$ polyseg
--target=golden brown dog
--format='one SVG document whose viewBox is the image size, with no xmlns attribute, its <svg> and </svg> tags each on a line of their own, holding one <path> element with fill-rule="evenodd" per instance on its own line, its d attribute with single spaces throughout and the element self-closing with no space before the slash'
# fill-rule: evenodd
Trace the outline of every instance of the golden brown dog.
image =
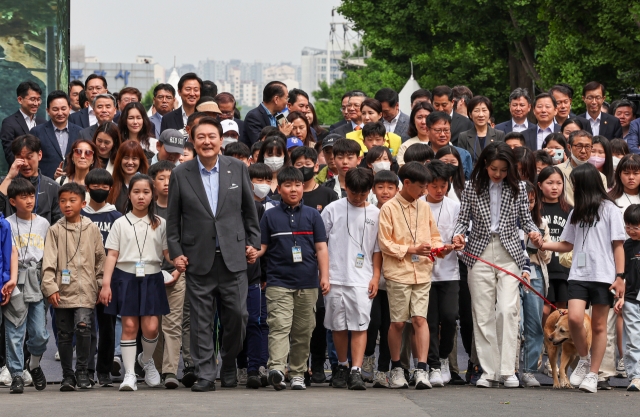
<svg viewBox="0 0 640 417">
<path fill-rule="evenodd" d="M 565 388 L 572 388 L 567 375 L 567 371 L 570 364 L 579 356 L 570 334 L 568 315 L 568 310 L 564 309 L 559 309 L 550 314 L 544 327 L 544 342 L 551 366 L 554 383 L 552 387 L 556 389 Z M 586 313 L 584 319 L 584 324 L 586 331 L 588 349 L 590 350 L 592 340 L 591 319 Z M 560 369 L 558 374 L 557 356 L 559 346 L 563 347 L 562 348 Z"/>
</svg>

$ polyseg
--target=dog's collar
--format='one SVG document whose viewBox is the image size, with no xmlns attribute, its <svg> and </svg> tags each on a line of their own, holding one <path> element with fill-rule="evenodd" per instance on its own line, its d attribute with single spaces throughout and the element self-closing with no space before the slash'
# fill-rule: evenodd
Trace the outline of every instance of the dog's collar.
<svg viewBox="0 0 640 417">
<path fill-rule="evenodd" d="M 558 309 L 559 314 L 562 316 L 566 315 L 567 313 L 568 312 Z"/>
</svg>

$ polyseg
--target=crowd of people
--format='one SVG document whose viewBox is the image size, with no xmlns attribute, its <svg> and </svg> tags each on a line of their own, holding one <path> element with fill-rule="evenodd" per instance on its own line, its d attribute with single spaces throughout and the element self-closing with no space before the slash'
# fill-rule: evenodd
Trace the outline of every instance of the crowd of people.
<svg viewBox="0 0 640 417">
<path fill-rule="evenodd" d="M 606 105 L 604 85 L 592 81 L 583 87 L 584 115 L 571 112 L 574 89 L 563 83 L 533 97 L 520 87 L 509 95 L 510 120 L 495 124 L 492 101 L 462 86 L 415 90 L 409 116 L 399 110 L 398 93 L 383 87 L 371 98 L 361 91 L 347 91 L 342 99 L 343 120 L 327 128 L 321 126 L 307 93 L 274 80 L 264 87 L 262 103 L 241 119 L 233 95 L 189 72 L 180 78 L 177 92 L 169 83 L 155 86 L 152 110 L 144 109 L 141 92 L 133 86 L 111 93 L 104 77 L 96 74 L 70 83 L 69 92 L 53 91 L 46 96 L 47 122 L 36 116 L 42 101 L 41 87 L 28 80 L 17 87 L 18 112 L 3 119 L 0 137 L 10 172 L 0 181 L 1 363 L 0 383 L 21 394 L 30 384 L 42 391 L 48 382 L 40 364 L 49 340 L 48 320 L 51 324 L 63 375 L 60 391 L 112 386 L 117 378 L 120 391 L 136 391 L 139 377 L 150 387 L 178 388 L 180 384 L 200 393 L 214 390 L 218 373 L 221 387 L 300 389 L 328 382 L 335 388 L 427 388 L 468 384 L 483 388 L 540 387 L 536 372 L 550 375 L 551 365 L 543 352 L 544 325 L 555 308 L 568 315 L 569 331 L 579 355 L 569 382 L 587 393 L 609 388 L 610 377 L 629 378 L 628 391 L 640 391 L 640 186 L 639 123 L 634 102 L 623 99 Z M 469 363 L 458 365 L 458 331 Z M 585 313 L 591 317 L 591 332 L 585 329 Z M 324 372 L 328 356 L 332 373 Z M 178 380 L 180 358 L 185 366 Z"/>
</svg>

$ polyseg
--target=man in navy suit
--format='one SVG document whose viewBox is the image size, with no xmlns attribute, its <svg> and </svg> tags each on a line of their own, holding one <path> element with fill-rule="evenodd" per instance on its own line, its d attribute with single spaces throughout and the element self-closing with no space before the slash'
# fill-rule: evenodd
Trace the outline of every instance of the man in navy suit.
<svg viewBox="0 0 640 417">
<path fill-rule="evenodd" d="M 401 137 L 403 143 L 404 142 L 409 139 L 408 131 L 409 125 L 409 116 L 399 110 L 399 97 L 397 92 L 390 88 L 383 88 L 377 91 L 374 98 L 380 102 L 382 109 L 383 123 L 387 132 L 394 133 Z"/>
<path fill-rule="evenodd" d="M 349 122 L 348 112 L 347 107 L 348 109 L 348 103 L 353 91 L 348 91 L 343 94 L 341 101 L 341 112 L 344 118 L 333 124 L 329 128 L 329 132 L 332 132 L 336 129 L 341 127 L 345 125 Z"/>
<path fill-rule="evenodd" d="M 182 101 L 182 105 L 177 109 L 170 112 L 163 116 L 161 123 L 161 127 L 160 132 L 169 129 L 182 130 L 187 124 L 187 120 L 190 115 L 196 111 L 195 108 L 201 96 L 201 90 L 204 82 L 193 72 L 182 75 L 178 83 L 178 92 Z"/>
<path fill-rule="evenodd" d="M 510 108 L 509 108 L 512 118 L 510 120 L 500 123 L 495 126 L 495 130 L 500 130 L 507 134 L 513 132 L 522 132 L 529 129 L 529 123 L 527 117 L 531 109 L 531 99 L 527 89 L 518 87 L 512 91 L 509 97 Z"/>
<path fill-rule="evenodd" d="M 69 122 L 79 126 L 82 128 L 87 128 L 97 123 L 97 117 L 92 106 L 95 98 L 98 94 L 108 93 L 106 77 L 96 74 L 90 74 L 85 81 L 85 91 L 88 101 L 90 104 L 88 107 L 84 108 L 79 111 L 74 113 L 69 116 Z"/>
<path fill-rule="evenodd" d="M 225 92 L 221 92 L 214 97 L 214 100 L 218 105 L 220 112 L 218 116 L 218 120 L 234 120 L 238 126 L 239 134 L 239 142 L 245 143 L 250 148 L 251 144 L 244 133 L 244 121 L 238 118 L 234 118 L 234 114 L 236 109 L 236 102 L 235 98 L 231 93 Z"/>
<path fill-rule="evenodd" d="M 553 95 L 557 103 L 557 113 L 555 119 L 555 123 L 562 126 L 565 121 L 570 118 L 579 120 L 583 126 L 583 130 L 592 133 L 590 123 L 582 117 L 576 115 L 571 111 L 573 94 L 573 90 L 568 84 L 556 84 L 549 90 L 549 94 Z"/>
<path fill-rule="evenodd" d="M 594 136 L 600 135 L 605 137 L 609 140 L 616 138 L 622 138 L 622 127 L 619 120 L 615 116 L 602 112 L 601 108 L 605 99 L 606 92 L 604 85 L 596 81 L 592 81 L 585 85 L 583 89 L 583 100 L 587 108 L 587 112 L 580 115 L 588 121 Z"/>
<path fill-rule="evenodd" d="M 432 103 L 435 110 L 444 112 L 451 117 L 451 144 L 455 146 L 457 145 L 458 137 L 460 133 L 469 130 L 474 129 L 474 124 L 469 118 L 461 115 L 454 111 L 453 90 L 444 84 L 443 86 L 438 86 L 433 89 L 433 99 Z"/>
<path fill-rule="evenodd" d="M 548 93 L 540 93 L 535 99 L 533 104 L 534 110 L 534 115 L 539 123 L 535 124 L 530 124 L 528 129 L 521 132 L 525 138 L 525 142 L 527 147 L 534 151 L 542 148 L 545 142 L 546 137 L 550 134 L 560 132 L 560 126 L 553 121 L 557 113 L 557 103 L 552 95 Z"/>
<path fill-rule="evenodd" d="M 50 118 L 49 122 L 36 126 L 29 132 L 40 140 L 42 153 L 42 158 L 39 164 L 41 174 L 53 179 L 56 170 L 68 155 L 71 149 L 72 145 L 78 138 L 81 127 L 68 122 L 71 105 L 69 97 L 64 91 L 57 90 L 50 93 L 47 98 L 47 112 Z"/>
<path fill-rule="evenodd" d="M 265 127 L 270 126 L 277 127 L 276 115 L 284 111 L 288 103 L 288 89 L 286 85 L 279 81 L 272 81 L 265 86 L 263 90 L 263 102 L 255 108 L 248 112 L 245 118 L 244 134 L 246 137 L 245 144 L 247 140 L 252 144 L 258 141 L 261 130 Z"/>
<path fill-rule="evenodd" d="M 165 115 L 174 110 L 175 98 L 176 93 L 174 87 L 166 83 L 160 83 L 154 89 L 153 105 L 156 111 L 150 118 L 151 122 L 154 124 L 155 138 L 160 138 L 161 126 L 162 119 Z"/>
<path fill-rule="evenodd" d="M 41 97 L 42 91 L 39 85 L 32 81 L 23 81 L 17 88 L 17 100 L 20 106 L 19 110 L 15 113 L 5 118 L 2 122 L 2 126 L 0 130 L 0 137 L 6 161 L 10 167 L 14 160 L 14 156 L 11 150 L 11 143 L 17 137 L 29 133 L 30 129 L 45 122 L 44 118 L 37 117 L 36 114 L 42 101 Z"/>
</svg>

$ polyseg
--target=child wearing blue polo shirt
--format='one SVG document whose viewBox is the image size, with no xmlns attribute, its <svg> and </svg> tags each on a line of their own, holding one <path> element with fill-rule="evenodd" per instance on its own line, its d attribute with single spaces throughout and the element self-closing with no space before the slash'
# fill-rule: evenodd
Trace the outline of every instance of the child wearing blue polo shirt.
<svg viewBox="0 0 640 417">
<path fill-rule="evenodd" d="M 302 202 L 304 178 L 300 170 L 293 167 L 285 167 L 277 175 L 278 191 L 281 196 L 281 202 L 279 206 L 265 212 L 261 220 L 262 246 L 258 256 L 267 255 L 267 287 L 266 291 L 267 307 L 269 370 L 268 382 L 278 391 L 286 388 L 284 381 L 284 373 L 288 356 L 292 390 L 305 390 L 304 373 L 307 369 L 307 360 L 309 356 L 311 335 L 315 326 L 315 315 L 314 310 L 318 296 L 318 278 L 322 292 L 325 296 L 329 290 L 327 237 L 323 221 L 317 210 L 306 206 Z"/>
</svg>

